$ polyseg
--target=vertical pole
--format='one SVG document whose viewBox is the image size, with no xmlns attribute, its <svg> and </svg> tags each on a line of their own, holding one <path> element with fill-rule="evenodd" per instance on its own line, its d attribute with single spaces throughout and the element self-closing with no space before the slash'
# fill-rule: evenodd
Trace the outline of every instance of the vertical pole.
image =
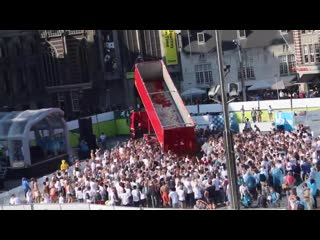
<svg viewBox="0 0 320 240">
<path fill-rule="evenodd" d="M 189 30 L 187 30 L 188 36 L 189 50 L 190 57 L 192 57 L 191 43 L 190 34 Z"/>
<path fill-rule="evenodd" d="M 234 209 L 239 210 L 240 208 L 238 191 L 236 173 L 236 166 L 234 153 L 233 148 L 232 134 L 230 130 L 230 124 L 229 119 L 228 106 L 224 86 L 224 72 L 223 68 L 224 68 L 222 56 L 222 50 L 220 34 L 220 30 L 215 30 L 216 43 L 217 47 L 217 54 L 218 60 L 219 74 L 221 90 L 221 94 L 223 110 L 224 120 L 224 135 L 227 158 L 227 165 L 228 177 L 230 186 L 231 194 L 231 208 Z"/>
<path fill-rule="evenodd" d="M 237 31 L 237 47 L 239 56 L 240 72 L 241 82 L 242 88 L 242 92 L 243 102 L 247 101 L 246 92 L 245 82 L 244 77 L 244 70 L 242 58 L 241 47 L 240 42 L 240 38 L 239 31 Z"/>
</svg>

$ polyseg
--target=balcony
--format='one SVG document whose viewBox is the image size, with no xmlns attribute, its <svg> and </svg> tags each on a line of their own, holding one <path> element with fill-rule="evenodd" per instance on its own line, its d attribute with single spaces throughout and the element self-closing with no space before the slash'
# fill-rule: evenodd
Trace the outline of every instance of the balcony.
<svg viewBox="0 0 320 240">
<path fill-rule="evenodd" d="M 63 85 L 52 86 L 48 86 L 47 85 L 46 90 L 51 93 L 58 92 L 78 91 L 87 89 L 91 89 L 92 87 L 92 82 L 90 82 L 88 83 L 69 84 Z"/>
</svg>

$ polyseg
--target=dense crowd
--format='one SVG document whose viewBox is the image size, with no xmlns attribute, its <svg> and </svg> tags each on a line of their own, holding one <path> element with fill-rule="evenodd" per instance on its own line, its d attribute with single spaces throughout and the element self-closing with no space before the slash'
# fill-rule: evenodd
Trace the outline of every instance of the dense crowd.
<svg viewBox="0 0 320 240">
<path fill-rule="evenodd" d="M 111 149 L 91 151 L 90 159 L 86 160 L 84 168 L 82 168 L 80 161 L 76 161 L 73 171 L 64 160 L 60 168 L 51 178 L 46 178 L 40 189 L 36 180 L 32 178 L 30 185 L 27 180 L 23 179 L 22 184 L 27 202 L 44 203 L 70 203 L 74 202 L 125 206 L 148 207 L 213 209 L 229 205 L 230 193 L 225 155 L 225 148 L 221 134 L 205 129 L 197 133 L 201 146 L 202 155 L 194 156 L 178 156 L 172 152 L 162 152 L 160 146 L 156 143 L 149 143 L 142 140 L 129 140 Z M 237 162 L 238 186 L 242 206 L 248 208 L 253 207 L 268 208 L 280 207 L 281 199 L 286 199 L 284 208 L 293 209 L 311 209 L 317 207 L 316 197 L 320 186 L 320 162 L 319 158 L 320 144 L 320 138 L 312 138 L 312 132 L 300 125 L 296 132 L 287 132 L 274 130 L 270 133 L 265 134 L 253 131 L 234 134 L 234 148 Z M 12 196 L 9 204 L 19 204 L 20 200 L 16 196 Z"/>
</svg>

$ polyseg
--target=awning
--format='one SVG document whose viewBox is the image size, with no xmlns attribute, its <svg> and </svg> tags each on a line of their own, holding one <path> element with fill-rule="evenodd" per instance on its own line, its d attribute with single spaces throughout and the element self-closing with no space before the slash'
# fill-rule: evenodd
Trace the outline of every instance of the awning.
<svg viewBox="0 0 320 240">
<path fill-rule="evenodd" d="M 316 80 L 320 80 L 320 74 L 305 74 L 297 80 L 297 83 L 305 83 L 312 82 Z"/>
<path fill-rule="evenodd" d="M 181 96 L 186 97 L 186 96 L 199 95 L 206 94 L 206 91 L 201 89 L 195 88 L 191 88 L 187 90 L 182 93 L 181 92 Z"/>
<path fill-rule="evenodd" d="M 250 91 L 256 90 L 269 89 L 271 88 L 272 83 L 269 83 L 271 82 L 260 80 L 262 81 L 254 81 L 254 84 L 250 87 L 247 89 Z"/>
<path fill-rule="evenodd" d="M 274 90 L 282 90 L 287 88 L 293 86 L 292 82 L 291 84 L 290 81 L 286 80 L 281 80 L 279 81 L 278 81 L 271 86 L 271 89 Z"/>
</svg>

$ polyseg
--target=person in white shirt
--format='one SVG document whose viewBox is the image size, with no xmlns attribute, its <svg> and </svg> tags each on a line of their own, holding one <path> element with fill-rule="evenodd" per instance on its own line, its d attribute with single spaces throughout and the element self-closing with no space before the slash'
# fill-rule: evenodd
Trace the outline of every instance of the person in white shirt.
<svg viewBox="0 0 320 240">
<path fill-rule="evenodd" d="M 15 200 L 16 196 L 13 194 L 12 194 L 9 201 L 9 205 L 15 205 Z"/>
<path fill-rule="evenodd" d="M 122 206 L 129 206 L 130 203 L 129 198 L 130 200 L 130 195 L 131 193 L 125 190 L 122 191 L 124 192 L 120 194 L 121 198 L 121 202 Z"/>
<path fill-rule="evenodd" d="M 193 188 L 195 203 L 197 200 L 201 200 L 202 198 L 202 194 L 200 186 L 197 184 L 193 187 Z"/>
<path fill-rule="evenodd" d="M 175 188 L 174 186 L 170 191 L 169 193 L 169 197 L 171 204 L 172 207 L 175 208 L 179 208 L 180 204 L 179 202 L 179 198 Z"/>
<path fill-rule="evenodd" d="M 139 189 L 138 191 L 136 184 L 135 186 L 134 184 L 133 189 L 131 193 L 133 198 L 133 203 L 135 207 L 139 207 L 140 205 L 140 194 L 141 196 Z"/>
<path fill-rule="evenodd" d="M 79 203 L 83 203 L 84 197 L 84 193 L 83 195 L 82 189 L 80 186 L 76 191 L 76 197 Z"/>
<path fill-rule="evenodd" d="M 65 201 L 63 196 L 64 195 L 60 194 L 59 199 L 59 204 L 64 204 Z"/>
<path fill-rule="evenodd" d="M 31 189 L 29 189 L 26 195 L 26 200 L 28 205 L 29 204 L 33 203 L 34 199 L 33 198 L 33 193 Z"/>
<path fill-rule="evenodd" d="M 178 199 L 180 203 L 181 208 L 186 208 L 186 192 L 184 187 L 182 183 L 180 183 L 176 192 L 177 192 L 178 196 Z"/>
<path fill-rule="evenodd" d="M 242 198 L 245 194 L 246 189 L 248 192 L 248 189 L 245 182 L 244 181 L 240 187 L 239 186 L 239 191 Z"/>
</svg>

